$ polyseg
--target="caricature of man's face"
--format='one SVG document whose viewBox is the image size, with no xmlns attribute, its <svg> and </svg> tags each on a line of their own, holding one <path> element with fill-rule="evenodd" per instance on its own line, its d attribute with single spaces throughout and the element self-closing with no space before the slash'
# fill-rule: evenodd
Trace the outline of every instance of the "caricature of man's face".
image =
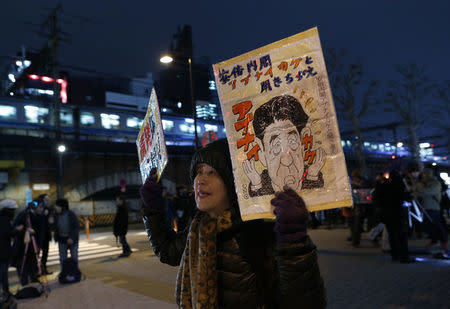
<svg viewBox="0 0 450 309">
<path fill-rule="evenodd" d="M 272 182 L 274 191 L 281 191 L 285 185 L 295 190 L 301 188 L 302 178 L 304 170 L 304 166 L 300 133 L 290 120 L 277 120 L 266 128 L 263 139 L 264 149 L 264 154 L 268 172 Z"/>
</svg>

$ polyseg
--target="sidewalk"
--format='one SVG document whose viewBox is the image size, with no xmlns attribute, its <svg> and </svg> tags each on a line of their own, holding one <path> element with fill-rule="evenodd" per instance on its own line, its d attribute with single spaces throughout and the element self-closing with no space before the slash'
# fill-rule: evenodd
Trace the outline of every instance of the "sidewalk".
<svg viewBox="0 0 450 309">
<path fill-rule="evenodd" d="M 416 308 L 420 309 L 447 308 L 450 301 L 449 291 L 450 261 L 433 259 L 424 251 L 425 239 L 409 240 L 410 248 L 423 262 L 411 264 L 392 263 L 388 255 L 382 253 L 380 248 L 374 248 L 371 242 L 365 239 L 364 233 L 360 248 L 354 248 L 346 241 L 349 231 L 341 228 L 330 230 L 324 229 L 310 230 L 309 233 L 318 248 L 320 269 L 327 288 L 328 308 L 386 308 L 391 309 Z M 130 258 L 122 259 L 112 257 L 82 262 L 80 267 L 87 278 L 82 282 L 65 286 L 59 285 L 56 281 L 56 273 L 49 278 L 50 286 L 52 290 L 48 298 L 21 300 L 19 304 L 20 308 L 135 308 L 176 308 L 173 295 L 177 268 L 160 263 L 151 250 L 143 228 L 130 231 L 128 238 L 131 246 L 139 248 L 138 252 L 132 254 Z M 111 232 L 98 230 L 90 238 L 100 243 L 115 243 Z"/>
</svg>

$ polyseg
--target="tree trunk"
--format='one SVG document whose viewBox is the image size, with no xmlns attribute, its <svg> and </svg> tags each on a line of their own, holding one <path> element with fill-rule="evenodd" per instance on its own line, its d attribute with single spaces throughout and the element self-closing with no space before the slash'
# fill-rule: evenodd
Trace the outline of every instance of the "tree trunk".
<svg viewBox="0 0 450 309">
<path fill-rule="evenodd" d="M 420 155 L 418 141 L 415 129 L 415 127 L 412 123 L 408 123 L 409 138 L 409 142 L 410 152 L 412 157 L 416 162 L 417 163 L 420 170 L 424 169 L 423 168 L 423 164 L 421 160 Z"/>
</svg>

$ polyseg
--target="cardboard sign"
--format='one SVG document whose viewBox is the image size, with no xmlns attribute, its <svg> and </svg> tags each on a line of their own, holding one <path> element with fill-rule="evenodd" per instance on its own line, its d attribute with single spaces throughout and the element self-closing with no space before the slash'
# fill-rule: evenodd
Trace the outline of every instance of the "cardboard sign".
<svg viewBox="0 0 450 309">
<path fill-rule="evenodd" d="M 214 72 L 223 114 L 228 141 L 232 158 L 235 182 L 242 218 L 246 220 L 274 217 L 270 202 L 276 191 L 282 191 L 285 186 L 292 188 L 305 200 L 308 210 L 313 211 L 353 205 L 336 116 L 317 28 L 314 28 L 234 58 L 214 65 Z"/>
<path fill-rule="evenodd" d="M 153 167 L 157 168 L 157 174 L 159 179 L 168 162 L 168 158 L 160 113 L 159 107 L 155 90 L 153 87 L 148 106 L 147 112 L 136 141 L 139 159 L 140 170 L 143 183 L 144 183 Z"/>
</svg>

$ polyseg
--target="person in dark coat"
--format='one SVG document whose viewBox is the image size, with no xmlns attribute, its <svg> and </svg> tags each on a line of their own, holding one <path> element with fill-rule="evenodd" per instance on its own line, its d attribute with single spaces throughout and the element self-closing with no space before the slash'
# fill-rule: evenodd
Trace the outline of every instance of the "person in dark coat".
<svg viewBox="0 0 450 309">
<path fill-rule="evenodd" d="M 177 185 L 176 189 L 176 193 L 173 199 L 173 207 L 175 211 L 176 215 L 176 224 L 178 230 L 184 230 L 188 226 L 190 219 L 192 219 L 193 214 L 195 211 L 195 205 L 192 205 L 188 191 L 185 185 Z"/>
<path fill-rule="evenodd" d="M 22 225 L 16 226 L 13 230 L 11 223 L 14 217 L 15 210 L 18 208 L 16 202 L 10 199 L 5 199 L 0 202 L 0 283 L 4 294 L 6 295 L 10 294 L 9 288 L 8 275 L 8 270 L 10 263 L 12 254 L 11 241 L 12 237 L 19 231 L 23 230 L 24 226 Z"/>
<path fill-rule="evenodd" d="M 277 192 L 271 201 L 276 218 L 275 222 L 263 220 L 242 221 L 239 210 L 233 177 L 227 140 L 218 140 L 197 151 L 192 160 L 190 172 L 194 187 L 194 200 L 197 210 L 187 229 L 176 233 L 164 225 L 161 191 L 161 185 L 156 182 L 156 170 L 154 169 L 140 190 L 144 205 L 144 222 L 152 248 L 161 261 L 173 266 L 180 265 L 177 278 L 175 297 L 178 308 L 325 308 L 327 303 L 324 285 L 318 266 L 316 248 L 307 234 L 306 228 L 308 215 L 304 201 L 296 192 L 288 188 L 281 192 Z"/>
<path fill-rule="evenodd" d="M 119 240 L 122 246 L 123 252 L 119 257 L 126 257 L 130 256 L 132 252 L 128 243 L 127 244 L 126 236 L 128 229 L 128 207 L 124 196 L 120 194 L 116 199 L 117 212 L 113 223 L 113 233 L 115 237 L 119 237 Z"/>
<path fill-rule="evenodd" d="M 391 256 L 393 261 L 398 261 L 401 263 L 410 263 L 415 261 L 415 259 L 409 256 L 408 243 L 408 232 L 407 209 L 403 207 L 403 202 L 405 201 L 406 193 L 405 187 L 401 177 L 399 171 L 394 169 L 389 174 L 389 178 L 385 183 L 380 186 L 381 194 L 380 198 L 382 205 L 383 218 L 389 235 L 389 242 L 391 249 Z"/>
<path fill-rule="evenodd" d="M 42 251 L 42 256 L 41 260 L 42 268 L 42 274 L 52 274 L 52 272 L 47 270 L 47 264 L 49 248 L 49 244 L 52 238 L 51 231 L 51 223 L 53 215 L 49 206 L 49 201 L 46 194 L 41 194 L 37 200 L 39 204 L 37 209 L 37 213 L 39 218 L 42 229 L 42 234 L 40 247 Z"/>
<path fill-rule="evenodd" d="M 32 202 L 28 203 L 27 208 L 20 212 L 15 219 L 13 223 L 14 228 L 21 226 L 25 227 L 20 232 L 15 235 L 13 242 L 13 256 L 11 265 L 15 267 L 22 286 L 32 282 L 38 282 L 40 262 L 36 254 L 40 249 L 39 245 L 42 244 L 42 224 L 38 217 L 37 211 L 38 201 L 34 200 Z"/>
<path fill-rule="evenodd" d="M 60 266 L 62 271 L 63 262 L 67 259 L 67 252 L 69 249 L 71 257 L 75 262 L 78 266 L 78 252 L 79 232 L 79 228 L 80 224 L 78 219 L 74 212 L 69 209 L 69 204 L 67 199 L 58 199 L 55 204 L 55 208 L 56 214 L 54 224 L 51 226 L 54 230 L 54 236 L 55 240 L 58 244 L 60 260 Z"/>
</svg>

